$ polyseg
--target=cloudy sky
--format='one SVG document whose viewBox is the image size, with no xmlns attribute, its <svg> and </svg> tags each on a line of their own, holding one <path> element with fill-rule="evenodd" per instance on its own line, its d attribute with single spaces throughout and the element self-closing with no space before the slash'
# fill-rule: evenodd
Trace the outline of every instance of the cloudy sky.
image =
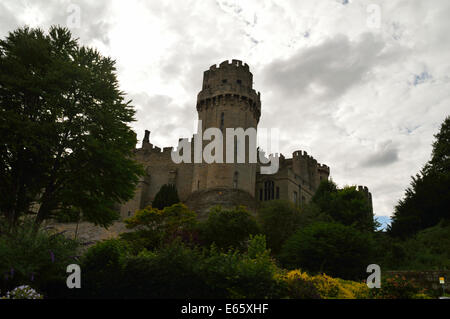
<svg viewBox="0 0 450 319">
<path fill-rule="evenodd" d="M 92 46 L 116 60 L 121 87 L 128 95 L 137 109 L 137 120 L 133 125 L 140 140 L 145 129 L 152 130 L 151 141 L 160 146 L 176 146 L 182 128 L 186 133 L 183 137 L 192 136 L 196 118 L 195 101 L 201 85 L 203 71 L 213 64 L 236 58 L 248 63 L 254 76 L 254 88 L 262 94 L 262 113 L 260 127 L 278 128 L 281 134 L 280 151 L 288 157 L 295 150 L 305 150 L 319 161 L 330 166 L 332 178 L 340 185 L 366 185 L 372 191 L 375 215 L 388 216 L 410 182 L 410 176 L 417 173 L 430 156 L 433 137 L 450 109 L 450 0 L 415 1 L 409 0 L 313 0 L 309 1 L 285 0 L 125 1 L 1 0 L 0 5 L 0 37 L 4 38 L 14 28 L 25 25 L 47 29 L 52 23 L 69 27 L 84 45 Z"/>
</svg>

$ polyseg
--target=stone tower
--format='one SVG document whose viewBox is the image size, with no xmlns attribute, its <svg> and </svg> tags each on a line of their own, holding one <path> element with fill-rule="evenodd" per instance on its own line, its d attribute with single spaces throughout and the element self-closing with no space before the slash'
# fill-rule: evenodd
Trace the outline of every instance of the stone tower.
<svg viewBox="0 0 450 319">
<path fill-rule="evenodd" d="M 253 90 L 253 76 L 248 65 L 238 60 L 223 61 L 218 67 L 214 65 L 204 72 L 202 90 L 198 93 L 197 104 L 198 119 L 202 122 L 202 133 L 208 128 L 217 128 L 221 130 L 223 135 L 223 155 L 224 163 L 200 164 L 195 164 L 193 173 L 192 188 L 193 192 L 221 189 L 235 189 L 244 191 L 254 196 L 255 191 L 256 163 L 249 163 L 248 150 L 249 141 L 246 137 L 246 157 L 244 163 L 236 163 L 236 152 L 239 144 L 234 147 L 235 153 L 235 163 L 226 163 L 226 128 L 256 129 L 261 115 L 261 108 L 260 93 Z M 212 141 L 206 140 L 203 143 L 203 147 Z"/>
</svg>

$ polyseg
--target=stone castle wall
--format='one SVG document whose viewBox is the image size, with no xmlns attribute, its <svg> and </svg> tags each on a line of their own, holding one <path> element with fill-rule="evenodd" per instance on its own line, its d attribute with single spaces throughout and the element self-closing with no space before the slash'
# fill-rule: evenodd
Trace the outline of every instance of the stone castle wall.
<svg viewBox="0 0 450 319">
<path fill-rule="evenodd" d="M 245 203 L 252 209 L 262 201 L 276 199 L 290 200 L 300 206 L 310 201 L 321 181 L 329 178 L 330 168 L 318 162 L 304 151 L 295 151 L 289 159 L 280 154 L 280 167 L 278 173 L 271 175 L 261 175 L 259 163 L 249 163 L 247 145 L 245 163 L 236 163 L 236 145 L 234 163 L 208 163 L 194 164 L 194 143 L 191 139 L 191 163 L 174 163 L 171 158 L 172 148 L 158 148 L 150 143 L 150 132 L 146 131 L 142 147 L 135 152 L 135 158 L 146 168 L 146 174 L 140 182 L 133 199 L 119 208 L 123 218 L 130 216 L 137 210 L 151 204 L 162 185 L 170 183 L 176 185 L 180 199 L 192 209 L 204 213 L 208 208 L 217 204 L 228 206 L 238 203 Z M 226 128 L 256 129 L 261 115 L 261 94 L 253 89 L 253 76 L 249 69 L 248 65 L 238 60 L 223 61 L 219 66 L 214 65 L 204 72 L 202 88 L 198 95 L 196 104 L 198 119 L 202 121 L 202 132 L 209 128 L 216 128 L 221 130 L 224 136 L 223 161 L 226 161 Z M 267 184 L 273 188 L 271 198 L 266 198 Z M 371 202 L 371 195 L 365 187 L 361 189 Z M 212 141 L 203 140 L 202 149 Z"/>
</svg>

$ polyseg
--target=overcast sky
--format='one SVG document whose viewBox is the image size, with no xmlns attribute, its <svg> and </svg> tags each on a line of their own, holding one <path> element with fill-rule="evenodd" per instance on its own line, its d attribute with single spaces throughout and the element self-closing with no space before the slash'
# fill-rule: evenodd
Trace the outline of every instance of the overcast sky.
<svg viewBox="0 0 450 319">
<path fill-rule="evenodd" d="M 47 29 L 52 23 L 69 27 L 84 45 L 92 46 L 116 60 L 120 84 L 137 109 L 137 121 L 133 125 L 141 141 L 145 129 L 150 129 L 152 143 L 165 147 L 177 145 L 180 127 L 188 131 L 185 137 L 192 135 L 196 118 L 196 97 L 201 88 L 203 71 L 225 60 L 239 59 L 249 64 L 254 77 L 254 88 L 262 93 L 262 114 L 259 127 L 278 128 L 281 134 L 280 150 L 287 158 L 296 150 L 305 150 L 320 162 L 330 166 L 332 179 L 339 185 L 367 185 L 372 193 L 376 216 L 389 216 L 410 182 L 410 176 L 418 172 L 430 157 L 432 140 L 450 109 L 450 0 L 413 1 L 409 0 L 364 1 L 356 0 L 267 1 L 263 0 L 193 1 L 66 1 L 49 0 L 35 1 L 1 0 L 0 5 L 0 37 L 4 38 L 12 29 L 25 25 Z"/>
</svg>

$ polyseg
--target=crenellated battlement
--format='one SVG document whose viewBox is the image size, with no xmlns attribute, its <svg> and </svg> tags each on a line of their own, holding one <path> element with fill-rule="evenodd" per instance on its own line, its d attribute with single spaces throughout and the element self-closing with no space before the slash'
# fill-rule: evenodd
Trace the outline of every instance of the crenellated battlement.
<svg viewBox="0 0 450 319">
<path fill-rule="evenodd" d="M 357 186 L 358 191 L 362 192 L 366 194 L 367 194 L 369 193 L 368 188 L 367 186 Z"/>
<path fill-rule="evenodd" d="M 314 158 L 305 151 L 299 150 L 295 151 L 294 151 L 292 155 L 294 159 L 305 159 L 310 161 L 314 161 L 317 162 Z"/>
<path fill-rule="evenodd" d="M 209 70 L 205 71 L 204 74 L 202 90 L 198 93 L 197 100 L 197 111 L 202 112 L 203 110 L 217 106 L 226 105 L 237 106 L 247 108 L 252 112 L 257 123 L 261 114 L 261 94 L 253 89 L 253 75 L 249 70 L 249 66 L 241 61 L 235 59 L 230 61 L 228 60 L 224 61 L 218 65 L 211 66 Z"/>
<path fill-rule="evenodd" d="M 227 60 L 219 64 L 219 66 L 215 65 L 211 66 L 209 70 L 204 71 L 202 90 L 209 89 L 213 91 L 222 86 L 223 85 L 230 84 L 244 88 L 251 89 L 253 88 L 253 76 L 249 69 L 248 65 L 239 60 L 232 60 L 231 62 Z"/>
<path fill-rule="evenodd" d="M 230 61 L 228 60 L 226 60 L 220 63 L 218 67 L 216 64 L 215 64 L 210 67 L 209 71 L 216 71 L 219 69 L 234 67 L 237 68 L 241 68 L 249 72 L 249 67 L 247 63 L 244 63 L 240 60 L 234 59 Z"/>
</svg>

